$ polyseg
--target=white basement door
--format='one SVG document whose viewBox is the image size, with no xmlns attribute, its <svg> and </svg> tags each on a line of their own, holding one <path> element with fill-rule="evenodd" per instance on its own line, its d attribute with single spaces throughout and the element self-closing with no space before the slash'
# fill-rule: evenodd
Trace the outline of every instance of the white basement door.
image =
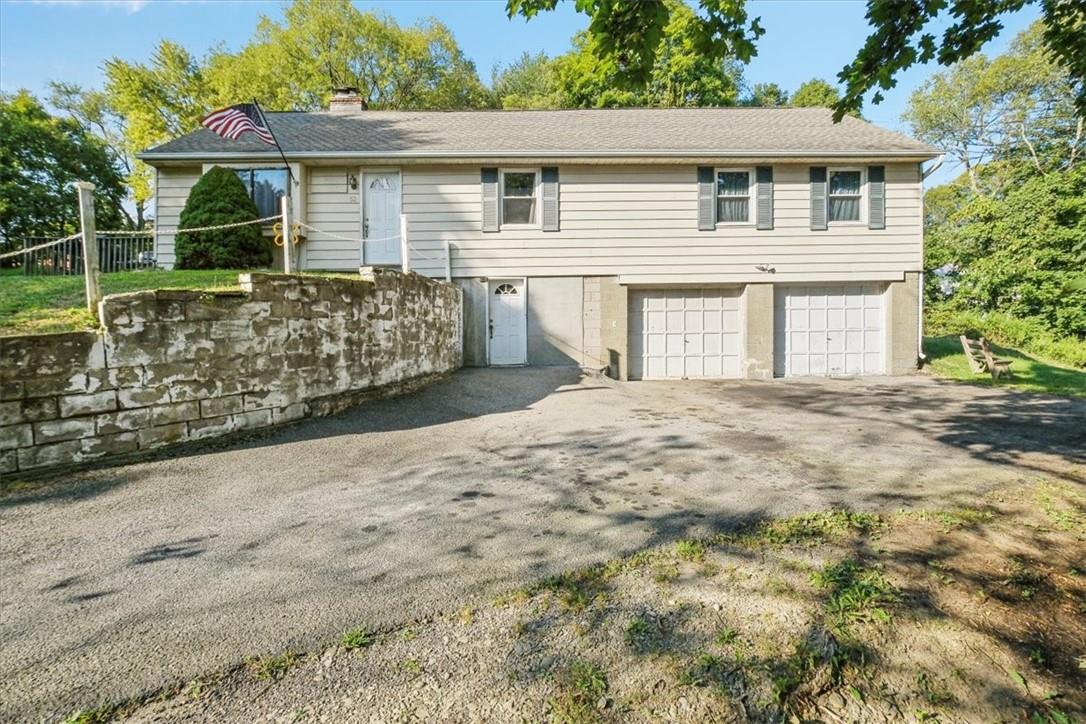
<svg viewBox="0 0 1086 724">
<path fill-rule="evenodd" d="M 632 379 L 696 378 L 724 378 L 740 376 L 740 290 L 729 288 L 707 288 L 703 289 L 633 290 L 629 294 L 628 332 L 629 374 Z"/>
<path fill-rule="evenodd" d="M 884 286 L 876 284 L 863 285 L 786 287 L 778 288 L 775 295 L 775 374 L 782 376 L 800 376 L 867 375 L 884 373 Z"/>
</svg>

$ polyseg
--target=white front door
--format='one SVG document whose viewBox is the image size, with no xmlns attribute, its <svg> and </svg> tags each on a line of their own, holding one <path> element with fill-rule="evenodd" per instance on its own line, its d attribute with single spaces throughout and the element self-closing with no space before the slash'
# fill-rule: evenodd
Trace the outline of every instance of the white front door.
<svg viewBox="0 0 1086 724">
<path fill-rule="evenodd" d="M 364 241 L 363 263 L 367 265 L 401 264 L 400 223 L 400 175 L 396 172 L 366 172 L 363 179 L 363 237 Z"/>
<path fill-rule="evenodd" d="M 740 376 L 740 290 L 736 288 L 708 288 L 704 289 L 630 290 L 628 325 L 629 375 L 631 379 L 697 378 L 731 378 Z"/>
<path fill-rule="evenodd" d="M 489 318 L 488 322 L 489 348 L 489 365 L 509 365 L 524 364 L 526 360 L 526 313 L 524 280 L 490 280 L 489 285 Z"/>
<path fill-rule="evenodd" d="M 884 286 L 877 284 L 864 285 L 785 287 L 776 290 L 775 308 L 775 374 L 782 376 L 802 376 L 867 375 L 884 373 Z"/>
</svg>

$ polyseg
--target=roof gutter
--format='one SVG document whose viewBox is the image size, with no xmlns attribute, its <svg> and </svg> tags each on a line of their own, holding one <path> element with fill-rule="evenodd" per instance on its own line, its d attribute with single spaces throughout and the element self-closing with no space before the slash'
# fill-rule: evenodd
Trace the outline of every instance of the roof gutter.
<svg viewBox="0 0 1086 724">
<path fill-rule="evenodd" d="M 508 151 L 350 151 L 335 152 L 317 151 L 289 152 L 285 155 L 291 160 L 384 159 L 435 159 L 542 158 L 595 158 L 610 159 L 633 158 L 825 158 L 894 158 L 928 160 L 939 155 L 937 151 L 909 150 L 868 150 L 828 151 L 815 149 L 770 151 L 762 150 L 738 150 L 722 151 L 718 149 L 690 150 L 631 150 L 615 151 L 561 150 L 536 150 Z M 183 152 L 157 152 L 150 150 L 136 154 L 137 158 L 144 161 L 244 160 L 265 158 L 278 159 L 278 153 L 260 151 L 248 152 L 229 151 Z"/>
</svg>

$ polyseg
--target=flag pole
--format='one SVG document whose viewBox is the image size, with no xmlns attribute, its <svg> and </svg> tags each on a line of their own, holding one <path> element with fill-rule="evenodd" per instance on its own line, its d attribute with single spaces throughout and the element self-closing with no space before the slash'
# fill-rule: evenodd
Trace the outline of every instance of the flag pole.
<svg viewBox="0 0 1086 724">
<path fill-rule="evenodd" d="M 264 114 L 262 109 L 254 97 L 253 104 L 260 115 L 262 123 L 272 137 L 276 147 L 288 171 L 288 175 L 294 186 L 299 186 L 298 182 L 294 177 L 289 163 L 286 158 L 285 154 Z"/>
</svg>

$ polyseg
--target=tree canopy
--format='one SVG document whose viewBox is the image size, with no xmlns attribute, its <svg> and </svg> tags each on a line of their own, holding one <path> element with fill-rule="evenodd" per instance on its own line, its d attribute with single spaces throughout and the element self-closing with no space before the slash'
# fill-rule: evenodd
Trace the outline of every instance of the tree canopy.
<svg viewBox="0 0 1086 724">
<path fill-rule="evenodd" d="M 947 66 L 971 56 L 1002 30 L 1001 17 L 1031 3 L 1040 2 L 1045 21 L 1043 42 L 1071 80 L 1074 101 L 1082 115 L 1086 115 L 1086 4 L 1067 0 L 868 0 L 866 16 L 872 31 L 854 58 L 837 75 L 845 90 L 834 106 L 836 118 L 861 111 L 866 94 L 874 90 L 873 103 L 881 103 L 883 91 L 894 87 L 899 73 L 915 64 L 934 61 Z M 675 9 L 676 4 L 627 0 L 576 0 L 576 8 L 589 16 L 593 51 L 600 62 L 614 65 L 616 82 L 623 87 L 641 88 L 649 83 L 660 52 L 660 41 Z M 765 33 L 758 17 L 749 17 L 746 0 L 700 0 L 696 20 L 688 30 L 693 50 L 709 59 L 749 61 L 756 53 L 757 40 Z M 530 18 L 555 8 L 560 0 L 507 0 L 507 14 Z M 939 38 L 929 28 L 945 11 L 953 20 Z"/>
<path fill-rule="evenodd" d="M 814 78 L 801 84 L 791 96 L 790 105 L 797 107 L 821 107 L 834 108 L 840 99 L 840 93 L 835 87 L 823 79 Z"/>
<path fill-rule="evenodd" d="M 144 164 L 134 160 L 134 153 L 196 129 L 202 117 L 215 108 L 255 99 L 270 110 L 316 110 L 326 105 L 333 87 L 357 86 L 371 108 L 422 109 L 478 108 L 492 104 L 492 96 L 478 78 L 474 64 L 464 56 L 447 27 L 433 19 L 405 28 L 386 16 L 359 10 L 347 0 L 297 0 L 286 7 L 281 23 L 263 16 L 249 42 L 234 54 L 220 46 L 201 59 L 171 40 L 162 40 L 146 62 L 133 62 L 115 57 L 105 61 L 104 105 L 117 123 L 121 139 L 118 146 L 130 163 L 125 173 L 137 206 L 152 197 L 152 174 Z"/>
<path fill-rule="evenodd" d="M 980 166 L 994 161 L 1025 160 L 1040 172 L 1076 166 L 1086 150 L 1083 116 L 1073 104 L 1072 79 L 1043 43 L 1044 27 L 1039 21 L 1015 38 L 1007 52 L 993 59 L 977 54 L 958 63 L 946 71 L 934 75 L 912 94 L 904 119 L 909 122 L 916 137 L 944 150 L 964 167 L 973 192 L 981 192 Z M 990 173 L 989 180 L 999 180 Z"/>
<path fill-rule="evenodd" d="M 62 236 L 78 231 L 79 215 L 77 195 L 71 185 L 76 181 L 90 181 L 94 184 L 99 228 L 117 228 L 123 225 L 121 206 L 124 195 L 122 178 L 106 145 L 72 119 L 56 117 L 48 113 L 39 100 L 24 90 L 12 95 L 0 93 L 0 189 L 0 235 L 9 240 L 41 235 Z"/>
<path fill-rule="evenodd" d="M 941 310 L 1000 313 L 1072 340 L 1086 338 L 1086 167 L 1081 161 L 1084 151 L 1083 117 L 1072 103 L 1070 76 L 1042 41 L 1044 29 L 1039 22 L 1016 37 L 1005 54 L 990 59 L 979 53 L 932 77 L 912 95 L 905 117 L 916 136 L 942 148 L 964 171 L 958 179 L 926 191 L 925 267 L 939 272 L 930 276 L 926 296 Z"/>
<path fill-rule="evenodd" d="M 541 53 L 534 56 L 526 53 L 508 67 L 493 74 L 492 90 L 498 105 L 505 108 L 565 108 L 726 106 L 738 103 L 742 82 L 742 68 L 734 59 L 718 60 L 697 52 L 693 37 L 698 21 L 692 10 L 680 2 L 669 2 L 669 21 L 661 30 L 654 59 L 645 84 L 639 87 L 623 83 L 619 66 L 611 60 L 601 60 L 597 37 L 587 30 L 573 36 L 573 50 L 552 59 Z"/>
</svg>

